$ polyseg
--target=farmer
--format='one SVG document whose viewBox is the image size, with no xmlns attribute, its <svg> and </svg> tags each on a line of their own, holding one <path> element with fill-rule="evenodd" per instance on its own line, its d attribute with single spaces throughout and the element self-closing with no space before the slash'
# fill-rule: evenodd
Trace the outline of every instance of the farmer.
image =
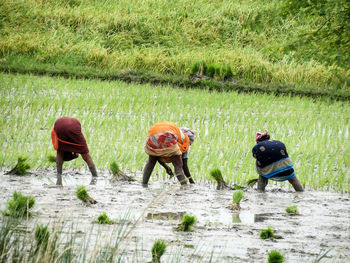
<svg viewBox="0 0 350 263">
<path fill-rule="evenodd" d="M 148 136 L 144 150 L 149 156 L 148 161 L 143 170 L 143 184 L 147 185 L 152 172 L 157 161 L 164 167 L 168 175 L 172 176 L 174 175 L 171 168 L 165 163 L 172 163 L 174 167 L 176 176 L 181 185 L 187 184 L 186 176 L 191 184 L 195 184 L 188 169 L 188 154 L 190 146 L 193 142 L 195 132 L 185 127 L 180 128 L 174 123 L 165 121 L 163 122 L 159 122 L 155 124 L 149 129 Z"/>
<path fill-rule="evenodd" d="M 89 150 L 85 139 L 83 134 L 82 134 L 80 122 L 75 118 L 65 117 L 57 119 L 52 130 L 51 134 L 53 146 L 57 153 L 56 159 L 57 175 L 57 180 L 56 185 L 62 185 L 62 170 L 63 162 L 72 160 L 77 158 L 81 154 L 82 158 L 88 165 L 90 171 L 93 177 L 93 179 L 97 177 L 97 173 L 96 168 L 92 159 L 89 153 Z"/>
<path fill-rule="evenodd" d="M 285 146 L 282 142 L 275 140 L 270 140 L 270 136 L 267 130 L 263 133 L 257 132 L 256 139 L 257 144 L 253 147 L 252 152 L 253 156 L 256 160 L 256 168 L 259 175 L 258 182 L 258 191 L 264 191 L 269 179 L 280 182 L 288 180 L 296 191 L 304 191 L 303 187 L 297 178 L 294 172 L 293 165 L 289 157 Z"/>
</svg>

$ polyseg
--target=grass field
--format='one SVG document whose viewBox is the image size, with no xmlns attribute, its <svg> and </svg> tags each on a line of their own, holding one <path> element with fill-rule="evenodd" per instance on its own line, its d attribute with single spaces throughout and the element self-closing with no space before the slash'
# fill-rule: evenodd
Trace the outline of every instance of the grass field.
<svg viewBox="0 0 350 263">
<path fill-rule="evenodd" d="M 234 92 L 212 92 L 201 90 L 184 90 L 165 86 L 131 85 L 121 82 L 107 82 L 31 76 L 27 75 L 0 74 L 0 115 L 4 117 L 0 118 L 0 167 L 5 168 L 12 166 L 20 155 L 29 157 L 30 163 L 35 167 L 47 167 L 51 165 L 47 160 L 47 156 L 54 153 L 51 143 L 50 132 L 56 119 L 62 116 L 71 116 L 79 119 L 92 156 L 99 169 L 107 169 L 111 161 L 115 160 L 125 171 L 134 172 L 142 170 L 147 157 L 143 150 L 148 128 L 157 121 L 167 120 L 175 122 L 180 126 L 186 126 L 198 131 L 190 152 L 189 167 L 195 179 L 209 179 L 209 170 L 216 167 L 222 170 L 224 176 L 229 182 L 242 183 L 256 176 L 254 159 L 251 155 L 251 149 L 255 143 L 255 133 L 268 128 L 273 138 L 284 142 L 295 165 L 297 175 L 305 186 L 316 189 L 331 189 L 348 192 L 350 188 L 350 153 L 349 132 L 350 110 L 349 103 L 320 100 L 313 101 L 307 98 L 291 97 L 276 97 L 271 95 L 251 94 L 238 94 Z M 82 167 L 85 163 L 81 159 L 65 164 L 71 167 Z M 165 172 L 160 169 L 161 175 L 165 177 Z"/>
<path fill-rule="evenodd" d="M 332 54 L 324 54 L 318 50 L 320 42 L 290 50 L 289 47 L 302 36 L 316 32 L 326 18 L 322 17 L 288 13 L 285 1 L 272 0 L 256 1 L 249 0 L 241 1 L 193 1 L 149 0 L 145 1 L 77 0 L 49 1 L 31 0 L 27 1 L 14 0 L 0 2 L 0 52 L 1 70 L 10 69 L 20 71 L 30 70 L 40 64 L 43 71 L 49 71 L 53 68 L 62 72 L 74 72 L 75 67 L 92 68 L 102 74 L 109 71 L 117 75 L 120 70 L 130 70 L 176 76 L 188 76 L 193 73 L 204 73 L 195 67 L 196 63 L 204 63 L 211 66 L 209 75 L 216 80 L 224 80 L 228 76 L 235 81 L 247 81 L 257 84 L 269 84 L 287 86 L 293 89 L 299 87 L 306 90 L 317 90 L 319 94 L 326 90 L 330 90 L 335 94 L 346 91 L 349 97 L 350 70 L 347 64 L 324 63 Z M 230 67 L 230 75 L 224 73 Z"/>
</svg>

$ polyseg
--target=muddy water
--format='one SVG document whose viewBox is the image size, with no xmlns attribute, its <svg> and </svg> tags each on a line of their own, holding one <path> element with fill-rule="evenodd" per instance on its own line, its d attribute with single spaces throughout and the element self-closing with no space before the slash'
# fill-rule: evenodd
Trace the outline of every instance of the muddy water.
<svg viewBox="0 0 350 263">
<path fill-rule="evenodd" d="M 168 245 L 166 253 L 163 257 L 163 262 L 170 262 L 175 258 L 180 258 L 179 262 L 188 262 L 190 258 L 196 262 L 208 262 L 212 253 L 214 262 L 266 262 L 268 251 L 276 249 L 285 255 L 286 262 L 313 262 L 318 254 L 330 250 L 327 255 L 321 262 L 350 262 L 350 195 L 345 194 L 307 190 L 303 193 L 296 193 L 287 187 L 283 188 L 273 184 L 268 185 L 266 193 L 258 193 L 253 189 L 246 190 L 240 212 L 233 212 L 227 208 L 232 199 L 232 190 L 216 190 L 214 185 L 203 182 L 183 188 L 173 179 L 165 181 L 152 181 L 148 188 L 141 187 L 140 181 L 141 175 L 136 175 L 138 182 L 109 184 L 110 174 L 101 172 L 95 185 L 90 185 L 90 175 L 86 170 L 64 171 L 64 188 L 55 187 L 55 174 L 53 169 L 34 171 L 31 175 L 23 177 L 4 175 L 4 171 L 0 171 L 0 209 L 5 209 L 6 201 L 10 199 L 14 190 L 20 191 L 24 194 L 34 196 L 36 200 L 35 211 L 37 216 L 31 221 L 45 223 L 63 220 L 66 225 L 74 224 L 76 230 L 83 234 L 97 227 L 93 222 L 104 211 L 111 219 L 118 220 L 128 214 L 129 222 L 134 222 L 141 217 L 135 228 L 124 242 L 126 253 L 125 262 L 134 262 L 136 250 L 138 262 L 148 262 L 151 257 L 151 247 L 156 239 L 164 239 Z M 195 215 L 199 221 L 193 231 L 188 233 L 178 232 L 174 230 L 185 213 Z M 98 203 L 94 205 L 86 205 L 76 198 L 74 193 L 78 185 L 85 185 L 89 193 Z M 265 229 L 269 226 L 275 230 L 275 234 L 282 236 L 282 239 L 262 240 L 259 236 L 260 229 Z M 300 215 L 286 215 L 285 207 L 296 203 Z M 100 232 L 105 232 L 106 236 L 110 234 L 112 226 L 98 226 Z"/>
</svg>

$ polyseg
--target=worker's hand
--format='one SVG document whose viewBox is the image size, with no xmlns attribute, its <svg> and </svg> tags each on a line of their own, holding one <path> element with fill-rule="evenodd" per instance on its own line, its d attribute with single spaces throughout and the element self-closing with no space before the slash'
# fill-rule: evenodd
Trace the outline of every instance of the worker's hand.
<svg viewBox="0 0 350 263">
<path fill-rule="evenodd" d="M 175 176 L 174 175 L 172 170 L 169 166 L 164 169 L 166 169 L 166 173 L 171 176 Z"/>
</svg>

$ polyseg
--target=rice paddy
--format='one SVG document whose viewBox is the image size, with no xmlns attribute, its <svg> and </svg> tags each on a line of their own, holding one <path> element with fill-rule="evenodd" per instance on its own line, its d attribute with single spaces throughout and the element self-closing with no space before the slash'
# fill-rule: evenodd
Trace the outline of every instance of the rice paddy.
<svg viewBox="0 0 350 263">
<path fill-rule="evenodd" d="M 50 132 L 56 119 L 62 116 L 75 117 L 79 119 L 93 159 L 98 169 L 108 170 L 110 160 L 116 160 L 122 170 L 132 174 L 141 171 L 147 159 L 143 149 L 149 127 L 157 121 L 168 120 L 197 131 L 195 140 L 190 150 L 189 161 L 189 168 L 195 180 L 212 180 L 209 173 L 211 169 L 219 167 L 227 183 L 244 183 L 257 176 L 255 170 L 255 161 L 251 154 L 251 149 L 255 143 L 255 132 L 269 129 L 272 138 L 283 141 L 294 164 L 297 177 L 306 188 L 350 192 L 350 154 L 349 131 L 350 108 L 348 102 L 339 102 L 296 97 L 276 97 L 272 95 L 225 93 L 197 90 L 183 90 L 165 86 L 135 85 L 119 82 L 106 82 L 6 74 L 0 74 L 0 115 L 4 117 L 0 121 L 0 166 L 4 168 L 11 167 L 16 163 L 18 156 L 26 156 L 33 169 L 43 167 L 55 167 L 46 157 L 55 153 L 51 144 Z M 80 157 L 74 161 L 65 163 L 64 167 L 78 168 L 87 166 Z M 167 176 L 164 170 L 161 166 L 153 175 L 154 179 Z"/>
</svg>

